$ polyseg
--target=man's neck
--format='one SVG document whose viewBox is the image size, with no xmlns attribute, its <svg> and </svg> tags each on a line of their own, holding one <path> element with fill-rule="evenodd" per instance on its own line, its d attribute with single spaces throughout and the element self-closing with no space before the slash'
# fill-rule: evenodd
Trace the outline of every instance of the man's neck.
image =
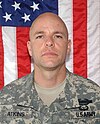
<svg viewBox="0 0 100 124">
<path fill-rule="evenodd" d="M 35 82 L 39 84 L 41 87 L 48 88 L 54 87 L 58 85 L 62 82 L 63 82 L 66 76 L 66 67 L 64 66 L 60 67 L 62 68 L 57 68 L 57 69 L 50 71 L 52 70 L 45 70 L 44 68 L 44 70 L 40 68 L 36 67 L 34 69 L 34 78 Z"/>
</svg>

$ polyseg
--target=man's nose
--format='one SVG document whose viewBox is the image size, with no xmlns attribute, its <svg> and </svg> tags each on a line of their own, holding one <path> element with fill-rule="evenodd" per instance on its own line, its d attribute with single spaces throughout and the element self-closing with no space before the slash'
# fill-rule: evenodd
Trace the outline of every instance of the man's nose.
<svg viewBox="0 0 100 124">
<path fill-rule="evenodd" d="M 48 37 L 46 40 L 46 44 L 45 42 L 46 47 L 53 47 L 54 45 L 54 41 L 52 37 Z"/>
</svg>

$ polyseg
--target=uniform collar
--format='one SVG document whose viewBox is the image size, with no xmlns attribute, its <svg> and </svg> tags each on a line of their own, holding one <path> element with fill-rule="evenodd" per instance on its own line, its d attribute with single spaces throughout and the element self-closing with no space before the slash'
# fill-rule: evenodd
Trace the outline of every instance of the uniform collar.
<svg viewBox="0 0 100 124">
<path fill-rule="evenodd" d="M 59 99 L 58 97 L 50 106 L 49 109 L 53 109 L 51 110 L 55 111 L 58 109 L 56 108 L 61 109 L 69 109 L 77 107 L 79 107 L 79 103 L 78 101 L 76 89 L 74 84 L 72 83 L 74 82 L 70 82 L 70 73 L 67 69 L 66 71 L 67 71 L 66 79 L 66 83 L 65 87 L 64 92 L 63 92 L 59 95 Z M 36 90 L 33 81 L 34 83 L 34 77 L 33 79 L 34 72 L 32 72 L 27 78 L 25 86 L 26 88 L 24 90 L 24 92 L 23 92 L 26 97 L 24 98 L 26 99 L 20 100 L 21 99 L 17 100 L 17 102 L 18 104 L 23 106 L 27 106 L 32 108 L 37 111 L 43 110 L 43 108 L 48 108 L 47 106 L 43 105 L 43 103 L 41 99 L 40 99 Z"/>
<path fill-rule="evenodd" d="M 39 111 L 37 110 L 41 107 L 39 106 L 43 106 L 42 100 L 38 97 L 38 94 L 35 88 L 34 83 L 34 72 L 32 72 L 32 73 L 24 77 L 21 82 L 23 83 L 23 85 L 19 91 L 20 86 L 17 90 L 21 93 L 18 95 L 20 95 L 19 97 L 17 94 L 15 100 L 16 98 L 16 101 L 17 105 L 21 107 L 33 108 L 33 110 Z M 21 95 L 23 96 L 21 97 L 20 97 Z M 22 89 L 23 88 L 25 89 Z"/>
</svg>

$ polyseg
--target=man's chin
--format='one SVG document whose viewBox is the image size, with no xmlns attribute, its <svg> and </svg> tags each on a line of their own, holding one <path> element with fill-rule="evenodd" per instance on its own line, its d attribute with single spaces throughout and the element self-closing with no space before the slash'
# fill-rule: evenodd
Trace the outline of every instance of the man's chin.
<svg viewBox="0 0 100 124">
<path fill-rule="evenodd" d="M 51 63 L 44 65 L 43 64 L 43 68 L 48 71 L 51 71 L 56 70 L 59 65 L 55 64 L 49 64 Z"/>
<path fill-rule="evenodd" d="M 44 70 L 48 71 L 52 71 L 56 70 L 56 67 L 44 67 Z"/>
</svg>

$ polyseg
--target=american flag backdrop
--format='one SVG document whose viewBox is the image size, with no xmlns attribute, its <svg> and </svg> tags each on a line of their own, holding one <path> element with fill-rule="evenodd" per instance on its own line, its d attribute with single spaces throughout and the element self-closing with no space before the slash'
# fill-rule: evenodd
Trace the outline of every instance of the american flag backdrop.
<svg viewBox="0 0 100 124">
<path fill-rule="evenodd" d="M 70 56 L 69 57 L 66 61 L 66 66 L 70 71 L 80 75 L 84 77 L 86 77 L 94 81 L 98 84 L 100 85 L 100 0 L 0 0 L 0 89 L 5 85 L 6 85 L 12 81 L 25 75 L 31 72 L 33 68 L 33 64 L 31 64 L 31 60 L 28 53 L 27 49 L 26 44 L 29 39 L 29 34 L 28 36 L 30 26 L 33 20 L 40 14 L 47 11 L 52 12 L 57 14 L 63 19 L 66 24 L 68 28 L 69 34 L 69 39 L 70 37 L 72 43 Z"/>
</svg>

